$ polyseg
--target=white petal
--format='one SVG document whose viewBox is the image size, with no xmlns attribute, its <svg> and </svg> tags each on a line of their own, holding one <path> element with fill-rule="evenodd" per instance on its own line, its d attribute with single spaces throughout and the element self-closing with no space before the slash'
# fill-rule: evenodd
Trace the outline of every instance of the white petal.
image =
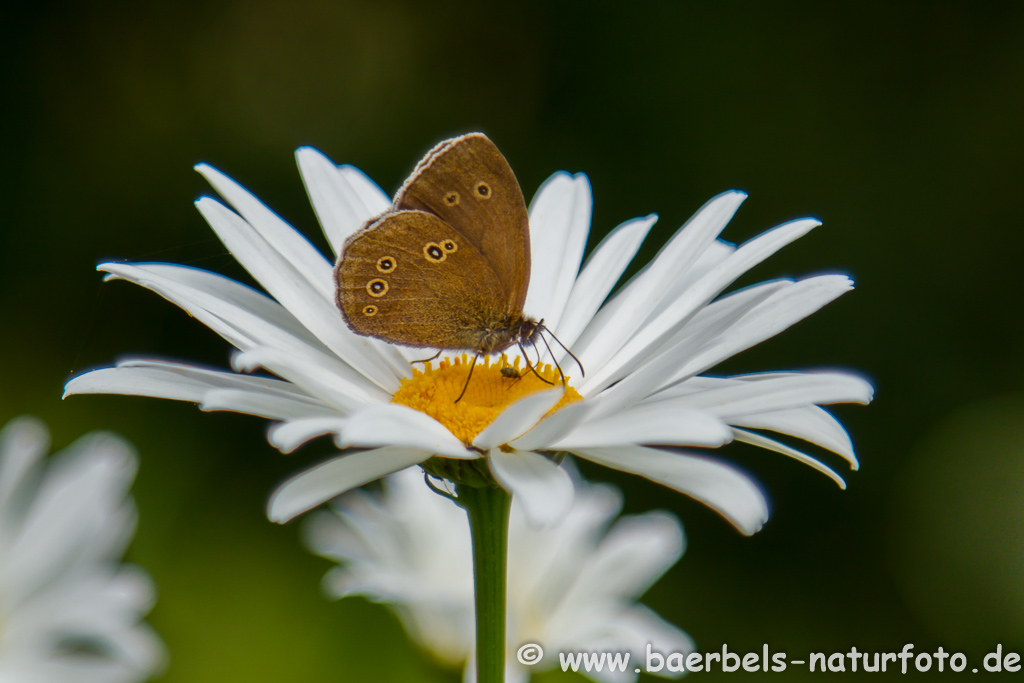
<svg viewBox="0 0 1024 683">
<path fill-rule="evenodd" d="M 684 632 L 660 618 L 657 614 L 642 604 L 633 603 L 618 609 L 611 606 L 601 615 L 580 615 L 588 620 L 570 640 L 559 646 L 559 651 L 620 652 L 630 652 L 633 661 L 645 661 L 649 646 L 653 651 L 665 655 L 677 653 L 684 657 L 696 649 L 694 643 Z M 637 680 L 633 668 L 627 667 L 625 672 L 610 673 L 606 670 L 596 676 L 594 671 L 588 674 L 600 683 L 620 683 Z M 655 675 L 666 678 L 680 678 L 684 672 L 669 672 L 664 669 Z"/>
<path fill-rule="evenodd" d="M 706 410 L 724 419 L 751 414 L 796 408 L 816 404 L 846 403 L 850 402 L 866 404 L 871 401 L 873 390 L 870 384 L 856 375 L 831 372 L 808 372 L 804 373 L 785 373 L 778 376 L 767 374 L 733 378 L 744 380 L 739 382 L 718 388 L 677 397 L 657 402 Z"/>
<path fill-rule="evenodd" d="M 698 311 L 741 275 L 786 245 L 804 235 L 821 223 L 812 219 L 803 219 L 779 226 L 749 241 L 740 247 L 729 257 L 679 296 L 659 314 L 645 323 L 615 354 L 611 359 L 586 378 L 582 385 L 589 395 L 608 386 L 624 376 L 646 358 L 647 354 L 660 346 Z"/>
<path fill-rule="evenodd" d="M 767 503 L 757 486 L 745 475 L 733 468 L 713 460 L 688 454 L 674 453 L 638 446 L 574 449 L 579 456 L 612 468 L 636 474 L 686 494 L 706 504 L 721 514 L 747 536 L 759 531 L 768 518 Z"/>
<path fill-rule="evenodd" d="M 328 301 L 334 300 L 334 289 L 332 285 L 332 264 L 326 260 L 308 240 L 278 216 L 258 199 L 230 178 L 207 164 L 199 164 L 195 168 L 265 241 L 272 250 L 284 257 L 296 272 L 300 274 Z"/>
<path fill-rule="evenodd" d="M 339 171 L 363 202 L 369 217 L 375 217 L 391 208 L 392 200 L 378 185 L 357 167 L 347 164 L 343 164 L 338 167 Z"/>
<path fill-rule="evenodd" d="M 540 421 L 536 426 L 522 436 L 508 443 L 514 448 L 521 450 L 546 450 L 573 431 L 582 423 L 589 413 L 593 406 L 583 401 L 577 401 L 564 406 L 554 413 Z"/>
<path fill-rule="evenodd" d="M 49 432 L 43 422 L 33 417 L 20 417 L 9 421 L 0 432 L 0 511 L 5 510 L 12 502 L 12 495 L 18 490 L 34 467 L 46 455 L 50 442 Z M 0 515 L 0 519 L 7 519 L 7 515 Z"/>
<path fill-rule="evenodd" d="M 799 438 L 827 449 L 840 455 L 850 463 L 851 469 L 857 470 L 859 466 L 850 437 L 839 421 L 822 408 L 815 406 L 744 415 L 730 419 L 729 423 L 735 426 L 769 430 Z"/>
<path fill-rule="evenodd" d="M 584 174 L 570 175 L 561 171 L 550 177 L 539 189 L 530 209 L 531 276 L 523 311 L 537 319 L 543 319 L 549 328 L 556 328 L 568 299 L 583 256 L 590 225 L 592 198 L 589 181 Z"/>
<path fill-rule="evenodd" d="M 574 493 L 572 481 L 566 471 L 544 456 L 528 451 L 518 451 L 507 453 L 499 449 L 489 451 L 488 459 L 491 470 L 497 480 L 518 500 L 531 524 L 542 527 L 556 524 L 564 518 L 572 504 Z"/>
<path fill-rule="evenodd" d="M 122 393 L 153 396 L 207 403 L 206 410 L 231 410 L 277 419 L 293 417 L 288 411 L 278 414 L 239 408 L 209 403 L 208 389 L 227 388 L 256 395 L 251 400 L 291 405 L 310 414 L 332 412 L 324 402 L 303 395 L 289 384 L 267 380 L 249 380 L 233 376 L 168 364 L 140 364 L 136 362 L 78 377 L 68 383 L 65 396 L 72 393 Z M 249 316 L 244 322 L 251 326 L 252 334 L 245 344 L 266 339 L 284 344 L 278 355 L 285 361 L 277 366 L 267 361 L 267 368 L 291 379 L 301 381 L 303 376 L 291 371 L 296 368 L 314 366 L 318 378 L 334 378 L 335 391 L 328 394 L 351 411 L 376 398 L 382 401 L 387 395 L 317 344 L 311 346 L 267 325 L 259 317 Z M 139 277 L 144 286 L 151 277 L 144 268 L 131 268 L 123 274 Z M 213 309 L 230 307 L 228 303 L 203 301 Z M 218 310 L 226 315 L 247 316 L 244 311 Z M 211 298 L 197 290 L 191 293 L 201 300 Z M 174 289 L 176 285 L 163 282 L 153 289 L 159 290 L 164 286 Z M 349 379 L 359 381 L 355 385 Z"/>
<path fill-rule="evenodd" d="M 87 372 L 71 379 L 66 385 L 64 397 L 77 394 L 120 394 L 152 397 L 200 403 L 207 392 L 213 389 L 228 389 L 308 400 L 316 400 L 301 392 L 293 384 L 275 379 L 246 376 L 234 373 L 211 370 L 195 366 L 159 361 L 138 359 L 120 362 L 116 367 Z"/>
<path fill-rule="evenodd" d="M 295 152 L 301 175 L 314 210 L 335 255 L 339 255 L 347 238 L 365 225 L 367 221 L 390 208 L 390 200 L 372 181 L 356 168 L 349 166 L 339 168 L 324 155 L 311 147 L 302 147 Z"/>
<path fill-rule="evenodd" d="M 504 683 L 529 683 L 531 675 L 527 668 L 519 664 L 517 660 L 509 659 L 506 665 Z"/>
<path fill-rule="evenodd" d="M 584 483 L 576 472 L 571 456 L 562 461 L 561 468 L 569 474 L 575 485 L 573 505 L 565 519 L 556 526 L 541 532 L 527 522 L 519 504 L 513 501 L 510 523 L 509 544 L 512 561 L 509 566 L 509 587 L 518 595 L 529 596 L 533 604 L 544 606 L 542 614 L 549 614 L 555 610 L 568 587 L 575 581 L 601 536 L 621 509 L 623 496 L 618 489 L 609 485 L 595 485 Z"/>
<path fill-rule="evenodd" d="M 564 394 L 564 389 L 558 388 L 534 393 L 521 398 L 510 405 L 490 424 L 476 436 L 472 445 L 482 450 L 489 450 L 506 443 L 512 439 L 523 434 L 536 424 L 541 418 L 559 402 Z"/>
<path fill-rule="evenodd" d="M 204 217 L 235 257 L 271 295 L 284 306 L 323 343 L 344 361 L 361 372 L 383 389 L 390 393 L 397 389 L 400 373 L 397 367 L 408 364 L 393 347 L 355 334 L 348 327 L 333 300 L 332 276 L 328 268 L 327 283 L 316 287 L 267 241 L 239 216 L 211 198 L 202 198 L 195 204 Z M 305 239 L 295 233 L 296 239 Z"/>
<path fill-rule="evenodd" d="M 658 315 L 670 305 L 678 295 L 692 286 L 713 269 L 734 253 L 736 249 L 736 245 L 721 238 L 719 238 L 710 243 L 694 264 L 689 268 L 685 275 L 674 284 L 674 289 L 665 296 L 659 304 L 652 312 L 649 319 Z"/>
<path fill-rule="evenodd" d="M 107 433 L 95 433 L 81 438 L 52 459 L 44 478 L 2 567 L 6 604 L 11 605 L 78 563 L 86 565 L 122 551 L 134 528 L 134 509 L 121 503 L 137 469 L 137 455 L 123 439 Z"/>
<path fill-rule="evenodd" d="M 469 450 L 443 425 L 426 414 L 399 404 L 386 404 L 369 407 L 353 414 L 339 444 L 345 447 L 371 447 L 392 445 L 424 450 L 437 455 L 461 459 L 471 459 L 479 457 L 478 453 Z"/>
<path fill-rule="evenodd" d="M 667 401 L 641 405 L 598 420 L 585 422 L 569 435 L 549 447 L 556 450 L 575 450 L 579 448 L 600 447 L 639 443 L 671 445 L 720 446 L 732 439 L 732 430 L 709 412 L 687 409 L 674 402 Z"/>
<path fill-rule="evenodd" d="M 657 219 L 655 213 L 643 218 L 638 218 L 621 224 L 605 237 L 588 258 L 576 280 L 557 328 L 552 327 L 559 341 L 567 347 L 571 348 L 606 298 L 629 264 Z"/>
<path fill-rule="evenodd" d="M 631 405 L 653 393 L 664 384 L 667 378 L 706 348 L 716 344 L 718 338 L 780 289 L 793 285 L 789 281 L 775 281 L 761 284 L 738 292 L 713 303 L 701 311 L 659 350 L 622 380 L 601 393 L 595 417 L 616 412 Z"/>
<path fill-rule="evenodd" d="M 291 453 L 305 443 L 314 438 L 328 434 L 339 435 L 348 423 L 347 419 L 335 417 L 317 417 L 309 418 L 295 419 L 275 425 L 268 430 L 268 441 L 275 447 L 284 453 Z"/>
<path fill-rule="evenodd" d="M 306 516 L 300 529 L 303 544 L 314 553 L 337 561 L 368 558 L 373 555 L 360 536 L 352 531 L 333 510 L 319 510 Z M 351 494 L 355 496 L 365 492 Z M 334 568 L 332 572 L 341 568 Z"/>
<path fill-rule="evenodd" d="M 338 411 L 314 399 L 304 400 L 288 397 L 228 389 L 216 389 L 205 393 L 199 406 L 202 411 L 229 411 L 258 416 L 273 420 L 290 420 L 314 417 L 339 417 Z"/>
<path fill-rule="evenodd" d="M 777 441 L 749 431 L 736 429 L 735 436 L 736 441 L 743 442 L 783 454 L 811 467 L 832 479 L 841 489 L 846 490 L 846 483 L 839 474 L 816 459 Z"/>
<path fill-rule="evenodd" d="M 637 599 L 667 571 L 683 555 L 684 541 L 682 526 L 675 516 L 666 512 L 656 511 L 641 515 L 624 517 L 614 524 L 581 571 L 573 590 L 579 593 L 581 598 L 593 600 L 606 596 L 617 598 Z"/>
<path fill-rule="evenodd" d="M 130 565 L 115 569 L 91 567 L 72 578 L 49 584 L 29 602 L 19 607 L 7 634 L 22 641 L 13 647 L 32 646 L 31 639 L 50 639 L 57 632 L 117 641 L 121 631 L 149 611 L 154 601 L 155 593 L 153 582 L 143 571 Z M 10 647 L 14 644 L 7 641 L 5 645 Z"/>
<path fill-rule="evenodd" d="M 193 295 L 184 299 L 186 303 L 192 303 L 197 293 L 209 296 L 224 303 L 220 309 L 210 308 L 226 319 L 236 321 L 246 319 L 223 313 L 224 310 L 237 310 L 259 320 L 263 326 L 277 329 L 325 353 L 327 348 L 286 309 L 277 302 L 259 291 L 219 274 L 193 267 L 159 263 L 107 263 L 99 265 L 96 270 L 110 273 L 115 277 L 143 284 L 133 277 L 126 277 L 125 274 L 143 274 L 165 284 L 163 289 L 168 289 L 168 285 L 178 285 L 177 291 Z M 244 330 L 245 325 L 238 323 Z"/>
<path fill-rule="evenodd" d="M 354 382 L 372 386 L 365 378 L 335 357 L 277 303 L 253 291 L 243 296 L 245 288 L 232 281 L 215 274 L 183 267 L 160 264 L 139 265 L 115 263 L 100 264 L 98 269 L 110 273 L 107 279 L 125 279 L 152 290 L 180 307 L 242 350 L 262 345 L 274 346 L 322 365 L 332 372 L 347 377 Z"/>
<path fill-rule="evenodd" d="M 386 447 L 341 456 L 304 472 L 286 482 L 274 492 L 268 506 L 268 516 L 272 521 L 283 523 L 308 510 L 340 494 L 391 473 L 421 462 L 432 456 L 429 451 L 399 447 Z"/>
<path fill-rule="evenodd" d="M 825 275 L 802 280 L 783 290 L 778 291 L 735 325 L 721 335 L 713 344 L 709 344 L 674 372 L 666 376 L 663 386 L 671 385 L 711 368 L 720 362 L 775 335 L 816 311 L 852 288 L 852 282 L 844 276 L 834 275 Z"/>
<path fill-rule="evenodd" d="M 575 348 L 587 367 L 600 368 L 622 347 L 669 293 L 675 290 L 675 284 L 685 276 L 688 269 L 713 242 L 746 197 L 743 192 L 727 192 L 709 201 L 675 234 L 652 261 L 626 284 L 597 314 L 582 334 Z"/>
<path fill-rule="evenodd" d="M 376 391 L 369 393 L 340 376 L 325 372 L 320 366 L 305 359 L 276 348 L 260 347 L 232 356 L 232 366 L 239 372 L 250 372 L 261 367 L 295 384 L 305 392 L 342 413 L 346 414 L 370 404 L 374 404 L 386 399 L 386 395 L 381 395 Z"/>
<path fill-rule="evenodd" d="M 685 654 L 696 650 L 696 646 L 692 639 L 684 632 L 672 624 L 668 623 L 644 604 L 635 604 L 617 620 L 621 625 L 640 636 L 638 640 L 644 644 L 644 652 L 647 643 L 651 643 L 654 650 L 665 653 L 679 652 Z M 664 676 L 671 678 L 680 676 L 671 673 Z"/>
</svg>

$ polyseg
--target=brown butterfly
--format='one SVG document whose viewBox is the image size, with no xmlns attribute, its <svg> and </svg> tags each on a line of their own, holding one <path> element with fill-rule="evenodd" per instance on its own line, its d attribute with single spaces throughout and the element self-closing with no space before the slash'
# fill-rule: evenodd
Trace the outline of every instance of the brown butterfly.
<svg viewBox="0 0 1024 683">
<path fill-rule="evenodd" d="M 496 353 L 515 345 L 526 357 L 525 346 L 535 346 L 544 324 L 522 314 L 530 277 L 530 252 L 528 211 L 519 185 L 506 159 L 484 134 L 474 133 L 444 141 L 428 153 L 397 193 L 391 209 L 373 220 L 346 241 L 334 271 L 337 284 L 336 302 L 353 332 L 412 347 L 473 351 L 476 357 Z"/>
</svg>

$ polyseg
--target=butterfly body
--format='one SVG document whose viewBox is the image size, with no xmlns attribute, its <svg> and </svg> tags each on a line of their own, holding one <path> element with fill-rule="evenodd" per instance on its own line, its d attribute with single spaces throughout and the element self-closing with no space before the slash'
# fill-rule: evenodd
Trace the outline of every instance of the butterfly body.
<svg viewBox="0 0 1024 683">
<path fill-rule="evenodd" d="M 374 219 L 346 241 L 335 269 L 337 303 L 349 327 L 356 333 L 412 347 L 471 351 L 479 355 L 495 354 L 514 345 L 534 345 L 540 324 L 522 313 L 531 271 L 528 215 L 523 196 L 510 166 L 490 140 L 479 133 L 444 141 L 427 154 L 397 194 L 391 209 Z"/>
</svg>

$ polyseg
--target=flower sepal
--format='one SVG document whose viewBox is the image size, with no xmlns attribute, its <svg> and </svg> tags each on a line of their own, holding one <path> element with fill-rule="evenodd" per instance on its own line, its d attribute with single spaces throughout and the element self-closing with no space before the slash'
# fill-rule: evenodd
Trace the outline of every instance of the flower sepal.
<svg viewBox="0 0 1024 683">
<path fill-rule="evenodd" d="M 435 455 L 420 464 L 428 476 L 452 482 L 456 488 L 464 486 L 475 488 L 496 487 L 500 486 L 490 469 L 486 458 L 468 459 L 455 459 Z"/>
</svg>

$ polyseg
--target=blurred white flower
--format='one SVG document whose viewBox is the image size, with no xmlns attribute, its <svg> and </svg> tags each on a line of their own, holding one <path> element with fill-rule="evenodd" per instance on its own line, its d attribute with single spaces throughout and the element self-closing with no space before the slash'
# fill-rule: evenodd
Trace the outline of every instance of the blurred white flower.
<svg viewBox="0 0 1024 683">
<path fill-rule="evenodd" d="M 513 499 L 509 531 L 507 619 L 507 683 L 526 681 L 531 673 L 559 666 L 558 652 L 631 652 L 630 662 L 644 661 L 647 643 L 656 651 L 689 653 L 694 647 L 687 635 L 635 600 L 681 557 L 684 547 L 683 530 L 674 516 L 658 511 L 614 520 L 621 507 L 621 494 L 611 486 L 589 484 L 575 477 L 576 494 L 571 509 L 559 525 L 542 529 L 529 524 L 521 506 Z M 385 478 L 382 496 L 355 490 L 332 503 L 333 512 L 317 512 L 305 526 L 307 542 L 312 551 L 341 563 L 324 577 L 325 592 L 334 597 L 359 595 L 390 605 L 415 641 L 445 663 L 465 666 L 466 681 L 473 680 L 474 606 L 471 543 L 465 512 L 447 499 L 428 490 L 418 469 L 408 469 Z M 541 662 L 528 668 L 518 663 L 515 653 L 525 643 L 541 644 L 546 652 Z M 627 672 L 593 672 L 587 675 L 601 682 L 635 681 L 632 664 Z"/>
<path fill-rule="evenodd" d="M 137 458 L 129 444 L 113 434 L 95 433 L 85 436 L 46 462 L 49 439 L 45 425 L 31 417 L 12 420 L 0 433 L 0 681 L 15 683 L 128 683 L 146 680 L 161 668 L 165 657 L 162 643 L 141 619 L 151 609 L 156 592 L 148 576 L 141 569 L 119 562 L 135 531 L 136 511 L 128 492 L 136 471 Z"/>
<path fill-rule="evenodd" d="M 758 531 L 769 515 L 760 489 L 744 474 L 716 460 L 666 447 L 718 447 L 734 439 L 777 451 L 812 466 L 845 487 L 840 475 L 817 459 L 752 429 L 785 434 L 831 450 L 857 469 L 852 443 L 842 425 L 820 405 L 871 401 L 872 387 L 856 375 L 834 372 L 768 373 L 719 378 L 700 375 L 720 362 L 784 330 L 852 288 L 852 282 L 842 274 L 774 280 L 718 296 L 748 270 L 820 224 L 808 218 L 783 224 L 737 247 L 717 238 L 747 195 L 729 191 L 709 201 L 668 242 L 653 261 L 608 299 L 656 219 L 653 215 L 628 221 L 611 232 L 583 263 L 593 201 L 585 175 L 557 172 L 539 189 L 530 207 L 531 275 L 524 313 L 540 321 L 581 360 L 587 377 L 570 377 L 566 394 L 530 374 L 517 381 L 502 375 L 499 364 L 479 363 L 463 401 L 453 402 L 466 383 L 466 365 L 450 358 L 415 372 L 409 362 L 430 355 L 353 334 L 336 306 L 332 262 L 348 237 L 391 206 L 387 196 L 357 168 L 335 165 L 317 151 L 305 147 L 296 154 L 306 188 L 335 256 L 328 260 L 299 233 L 233 180 L 205 164 L 196 167 L 236 211 L 206 196 L 196 206 L 226 246 L 270 296 L 211 272 L 168 264 L 104 263 L 98 269 L 153 290 L 217 332 L 240 351 L 232 359 L 236 372 L 265 369 L 281 379 L 245 375 L 156 360 L 129 360 L 72 378 L 64 394 L 93 393 L 131 394 L 197 402 L 203 410 L 226 410 L 258 415 L 276 421 L 268 440 L 286 453 L 315 437 L 331 433 L 340 449 L 371 449 L 345 453 L 286 482 L 272 497 L 268 516 L 281 523 L 352 488 L 429 459 L 435 472 L 480 459 L 481 467 L 518 498 L 531 518 L 541 524 L 556 521 L 571 505 L 572 482 L 545 454 L 565 451 L 618 470 L 635 473 L 696 498 L 718 511 L 746 535 Z M 559 351 L 561 367 L 576 372 L 570 359 Z M 541 370 L 558 385 L 558 373 Z"/>
</svg>

